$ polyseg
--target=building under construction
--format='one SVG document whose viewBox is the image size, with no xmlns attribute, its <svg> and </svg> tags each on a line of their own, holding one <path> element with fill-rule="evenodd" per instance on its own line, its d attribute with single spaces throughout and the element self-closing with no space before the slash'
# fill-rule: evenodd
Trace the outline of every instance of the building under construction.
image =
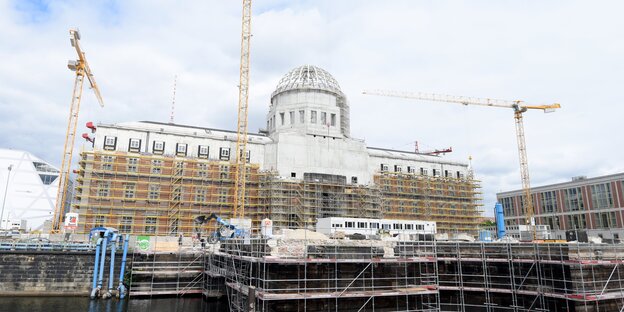
<svg viewBox="0 0 624 312">
<path fill-rule="evenodd" d="M 364 141 L 350 137 L 349 103 L 335 79 L 323 69 L 307 65 L 293 69 L 281 79 L 272 95 L 265 128 L 256 134 L 249 134 L 246 152 L 245 216 L 256 223 L 265 218 L 272 219 L 276 228 L 309 228 L 314 226 L 316 218 L 332 216 L 435 220 L 441 233 L 454 231 L 476 233 L 479 215 L 479 186 L 467 164 L 444 160 L 439 155 L 367 147 Z M 84 232 L 96 226 L 113 226 L 123 233 L 167 235 L 189 234 L 208 230 L 197 228 L 193 221 L 196 215 L 215 213 L 223 217 L 232 217 L 235 193 L 235 160 L 236 140 L 236 132 L 216 129 L 154 122 L 131 122 L 112 125 L 101 124 L 92 128 L 95 138 L 85 137 L 94 142 L 92 150 L 82 152 L 79 167 L 76 197 L 72 210 L 80 215 L 78 232 Z"/>
<path fill-rule="evenodd" d="M 186 296 L 195 293 L 202 293 L 207 297 L 228 297 L 230 311 L 506 311 L 564 311 L 607 312 L 624 310 L 624 244 L 554 243 L 515 243 L 511 242 L 477 243 L 437 241 L 424 237 L 415 239 L 404 236 L 362 240 L 330 239 L 319 233 L 301 230 L 287 230 L 278 237 L 258 237 L 249 239 L 227 239 L 203 249 L 173 254 L 169 252 L 150 252 L 134 254 L 130 296 L 145 296 L 168 295 Z"/>
</svg>

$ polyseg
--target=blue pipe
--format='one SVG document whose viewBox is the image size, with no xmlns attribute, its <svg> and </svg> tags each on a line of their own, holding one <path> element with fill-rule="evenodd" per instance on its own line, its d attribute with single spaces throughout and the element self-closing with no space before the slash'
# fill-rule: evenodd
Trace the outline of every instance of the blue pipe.
<svg viewBox="0 0 624 312">
<path fill-rule="evenodd" d="M 93 275 L 92 290 L 92 291 L 96 290 L 97 277 L 98 265 L 99 265 L 100 249 L 102 241 L 102 238 L 99 238 L 96 245 L 95 250 L 95 258 Z M 91 299 L 95 299 L 95 296 L 93 292 L 91 295 Z"/>
<path fill-rule="evenodd" d="M 123 279 L 124 277 L 127 254 L 129 242 L 129 234 L 126 234 L 125 237 L 123 248 L 122 262 L 121 265 L 119 279 L 119 285 L 117 289 L 118 290 L 119 298 L 121 299 L 125 298 L 125 296 L 127 291 L 123 283 Z"/>
<path fill-rule="evenodd" d="M 495 217 L 497 229 L 497 235 L 498 239 L 502 239 L 506 234 L 506 230 L 502 205 L 500 203 L 496 203 L 495 208 Z"/>
<path fill-rule="evenodd" d="M 116 251 L 117 246 L 118 234 L 114 232 L 111 241 L 112 241 L 111 248 L 111 258 L 110 262 L 109 279 L 109 284 L 108 289 L 109 293 L 113 290 L 114 274 L 115 253 Z"/>
<path fill-rule="evenodd" d="M 105 259 L 107 244 L 110 231 L 111 230 L 106 230 L 105 235 L 104 233 L 104 238 L 102 246 L 102 254 L 101 261 L 99 269 L 99 275 L 97 288 L 100 289 L 102 288 L 103 280 L 104 269 L 105 263 Z"/>
</svg>

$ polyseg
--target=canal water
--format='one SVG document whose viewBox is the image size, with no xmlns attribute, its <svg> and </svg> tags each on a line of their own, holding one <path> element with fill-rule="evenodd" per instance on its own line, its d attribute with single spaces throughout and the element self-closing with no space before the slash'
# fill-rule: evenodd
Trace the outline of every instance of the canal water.
<svg viewBox="0 0 624 312">
<path fill-rule="evenodd" d="M 0 312 L 54 312 L 58 311 L 67 312 L 115 312 L 138 311 L 161 312 L 224 312 L 228 311 L 228 305 L 227 300 L 212 300 L 206 301 L 200 297 L 192 298 L 174 298 L 130 299 L 120 300 L 116 299 L 102 300 L 91 300 L 85 297 L 14 297 L 12 298 L 0 297 Z"/>
</svg>

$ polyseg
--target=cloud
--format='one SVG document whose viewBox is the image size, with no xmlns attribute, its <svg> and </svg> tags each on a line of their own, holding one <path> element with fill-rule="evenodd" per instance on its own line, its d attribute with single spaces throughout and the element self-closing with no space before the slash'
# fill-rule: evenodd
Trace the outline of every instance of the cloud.
<svg viewBox="0 0 624 312">
<path fill-rule="evenodd" d="M 315 64 L 334 74 L 351 103 L 352 136 L 363 138 L 372 146 L 412 149 L 414 140 L 428 148 L 454 147 L 446 159 L 465 161 L 472 155 L 477 177 L 482 180 L 485 210 L 490 212 L 497 191 L 521 188 L 513 114 L 508 110 L 367 96 L 361 94 L 362 89 L 379 88 L 522 100 L 532 103 L 560 102 L 563 108 L 553 114 L 526 112 L 525 126 L 531 175 L 534 186 L 564 181 L 575 175 L 593 176 L 624 171 L 619 125 L 623 111 L 624 96 L 619 91 L 624 81 L 624 22 L 619 15 L 624 6 L 621 2 L 550 1 L 546 2 L 474 1 L 467 3 L 451 1 L 295 1 L 273 0 L 254 3 L 251 55 L 250 131 L 263 127 L 271 92 L 283 74 L 300 64 Z M 138 120 L 168 121 L 171 106 L 173 77 L 178 74 L 175 118 L 177 123 L 231 129 L 235 128 L 240 42 L 240 3 L 235 1 L 0 1 L 0 5 L 0 130 L 0 146 L 27 150 L 55 164 L 60 162 L 74 75 L 66 67 L 66 61 L 76 57 L 68 39 L 68 28 L 78 26 L 82 33 L 82 44 L 102 92 L 107 107 L 99 109 L 91 90 L 85 87 L 78 130 L 87 121 L 111 123 Z"/>
</svg>

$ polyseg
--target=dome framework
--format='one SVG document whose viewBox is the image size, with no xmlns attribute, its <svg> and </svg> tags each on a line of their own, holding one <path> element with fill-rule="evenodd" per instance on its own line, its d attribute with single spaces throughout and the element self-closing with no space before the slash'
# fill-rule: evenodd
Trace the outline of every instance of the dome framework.
<svg viewBox="0 0 624 312">
<path fill-rule="evenodd" d="M 298 89 L 310 89 L 326 91 L 342 96 L 343 94 L 337 81 L 329 72 L 319 67 L 311 65 L 303 65 L 289 71 L 279 82 L 275 90 L 270 97 L 273 97 L 278 94 L 286 91 Z"/>
</svg>

